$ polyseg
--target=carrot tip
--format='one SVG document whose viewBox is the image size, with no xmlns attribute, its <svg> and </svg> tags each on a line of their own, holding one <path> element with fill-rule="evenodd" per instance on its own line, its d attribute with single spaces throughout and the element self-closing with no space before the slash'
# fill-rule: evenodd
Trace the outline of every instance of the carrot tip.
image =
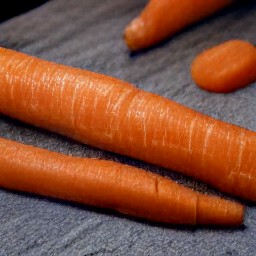
<svg viewBox="0 0 256 256">
<path fill-rule="evenodd" d="M 131 21 L 125 29 L 124 36 L 125 43 L 126 43 L 128 48 L 132 51 L 136 51 L 140 49 L 140 41 L 143 40 L 143 36 L 142 34 L 144 25 L 141 19 L 137 18 L 136 18 L 132 21 Z"/>
<path fill-rule="evenodd" d="M 203 195 L 198 197 L 197 216 L 197 224 L 209 225 L 230 226 L 240 226 L 243 224 L 245 208 L 244 206 L 234 202 L 221 199 L 220 200 L 216 206 L 216 200 L 214 196 L 209 196 Z"/>
</svg>

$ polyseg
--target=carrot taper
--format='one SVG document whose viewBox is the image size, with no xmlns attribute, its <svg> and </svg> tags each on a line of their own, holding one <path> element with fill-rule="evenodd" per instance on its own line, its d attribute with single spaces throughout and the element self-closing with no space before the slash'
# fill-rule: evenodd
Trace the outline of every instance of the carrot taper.
<svg viewBox="0 0 256 256">
<path fill-rule="evenodd" d="M 188 26 L 209 16 L 226 7 L 232 3 L 232 0 L 150 0 L 145 8 L 140 15 L 131 22 L 126 28 L 124 37 L 126 43 L 130 50 L 134 51 L 143 49 L 152 46 L 173 35 Z"/>
<path fill-rule="evenodd" d="M 143 218 L 153 221 L 177 224 L 203 224 L 240 226 L 243 222 L 244 208 L 239 204 L 212 196 L 203 195 L 175 183 L 170 180 L 154 174 L 132 167 L 109 161 L 94 159 L 89 159 L 72 157 L 3 139 L 0 139 L 0 187 L 12 190 L 35 193 L 40 195 L 87 204 L 93 206 L 112 209 L 127 214 L 131 216 Z"/>
</svg>

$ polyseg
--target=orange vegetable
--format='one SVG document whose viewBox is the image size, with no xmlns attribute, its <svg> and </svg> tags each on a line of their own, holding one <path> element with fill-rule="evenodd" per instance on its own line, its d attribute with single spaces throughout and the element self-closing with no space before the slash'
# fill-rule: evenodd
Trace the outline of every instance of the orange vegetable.
<svg viewBox="0 0 256 256">
<path fill-rule="evenodd" d="M 186 188 L 160 176 L 132 167 L 113 162 L 101 160 L 93 159 L 76 158 L 25 145 L 2 139 L 0 139 L 0 187 L 15 190 L 29 192 L 51 197 L 73 201 L 99 207 L 108 208 L 133 216 L 146 218 L 146 219 L 160 222 L 180 224 L 208 224 L 231 225 L 241 225 L 243 220 L 244 208 L 239 204 L 211 196 L 203 195 Z"/>
<path fill-rule="evenodd" d="M 134 51 L 149 47 L 179 32 L 186 27 L 211 15 L 229 5 L 234 1 L 231 0 L 150 0 L 145 8 L 140 15 L 131 22 L 125 29 L 125 41 L 130 50 Z"/>
<path fill-rule="evenodd" d="M 245 198 L 256 201 L 256 133 L 239 127 L 216 120 L 155 94 L 143 91 L 125 82 L 110 77 L 79 69 L 53 63 L 36 58 L 14 51 L 0 48 L 0 113 L 10 116 L 31 124 L 62 134 L 84 143 L 103 149 L 126 155 L 189 175 L 208 183 L 222 191 Z"/>
<path fill-rule="evenodd" d="M 231 40 L 205 51 L 196 57 L 192 64 L 191 69 L 191 74 L 193 79 L 198 86 L 203 89 L 213 92 L 227 93 L 238 89 L 244 87 L 253 82 L 256 81 L 256 48 L 251 44 L 245 41 L 239 40 Z"/>
</svg>

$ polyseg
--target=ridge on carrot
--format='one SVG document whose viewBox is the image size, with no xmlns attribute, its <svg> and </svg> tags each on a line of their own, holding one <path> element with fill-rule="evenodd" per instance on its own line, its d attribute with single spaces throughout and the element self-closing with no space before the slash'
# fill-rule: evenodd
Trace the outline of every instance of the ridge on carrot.
<svg viewBox="0 0 256 256">
<path fill-rule="evenodd" d="M 215 119 L 197 112 L 170 100 L 155 94 L 143 91 L 128 83 L 103 75 L 46 61 L 11 50 L 0 48 L 0 113 L 72 138 L 78 141 L 103 149 L 132 157 L 183 173 L 207 183 L 220 190 L 249 200 L 256 201 L 256 133 Z"/>
<path fill-rule="evenodd" d="M 131 22 L 125 29 L 124 37 L 126 44 L 131 51 L 135 51 L 150 47 L 175 34 L 190 25 L 205 18 L 230 5 L 234 1 L 230 0 L 160 0 L 150 0 L 145 8 L 140 15 Z"/>
<path fill-rule="evenodd" d="M 139 217 L 158 222 L 180 224 L 209 224 L 218 225 L 237 226 L 241 225 L 243 221 L 244 209 L 242 205 L 216 197 L 204 195 L 177 184 L 170 180 L 134 167 L 109 161 L 93 159 L 79 158 L 64 155 L 3 139 L 0 139 L 0 187 L 13 190 L 35 193 L 40 195 L 82 203 L 97 207 L 108 208 L 136 217 Z"/>
<path fill-rule="evenodd" d="M 256 81 L 256 48 L 251 44 L 242 40 L 230 40 L 205 51 L 198 55 L 192 63 L 191 68 L 191 75 L 196 84 L 201 88 L 207 90 L 207 91 L 223 93 L 231 92 L 244 87 L 255 81 Z"/>
</svg>

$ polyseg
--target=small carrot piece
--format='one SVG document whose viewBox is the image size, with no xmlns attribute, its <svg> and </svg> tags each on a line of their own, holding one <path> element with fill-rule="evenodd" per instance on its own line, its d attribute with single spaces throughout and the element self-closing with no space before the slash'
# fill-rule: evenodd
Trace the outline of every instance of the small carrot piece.
<svg viewBox="0 0 256 256">
<path fill-rule="evenodd" d="M 154 221 L 167 223 L 182 224 L 203 224 L 226 225 L 238 226 L 242 224 L 244 213 L 244 207 L 240 204 L 222 199 L 212 196 L 203 195 L 160 176 L 137 168 L 109 161 L 94 159 L 89 159 L 72 157 L 3 139 L 0 139 L 0 187 L 13 190 L 35 193 L 40 195 L 82 203 L 103 208 L 109 208 L 135 217 L 139 217 Z"/>
<path fill-rule="evenodd" d="M 256 81 L 256 48 L 251 44 L 245 41 L 239 40 L 231 40 L 229 41 L 209 49 L 198 55 L 192 63 L 191 68 L 191 75 L 196 84 L 201 88 L 211 92 L 215 92 L 224 93 L 231 92 L 244 87 L 255 81 Z"/>
<path fill-rule="evenodd" d="M 188 108 L 158 95 L 143 91 L 128 83 L 106 76 L 83 70 L 49 62 L 11 50 L 0 48 L 0 113 L 16 118 L 20 120 L 67 136 L 84 143 L 103 149 L 126 155 L 183 173 L 201 180 L 225 192 L 251 200 L 256 201 L 256 133 L 209 117 Z"/>
<path fill-rule="evenodd" d="M 136 18 L 126 27 L 124 36 L 126 44 L 131 51 L 140 50 L 154 45 L 175 34 L 188 26 L 205 18 L 230 5 L 234 1 L 230 0 L 150 0 L 145 8 L 140 15 Z"/>
</svg>

